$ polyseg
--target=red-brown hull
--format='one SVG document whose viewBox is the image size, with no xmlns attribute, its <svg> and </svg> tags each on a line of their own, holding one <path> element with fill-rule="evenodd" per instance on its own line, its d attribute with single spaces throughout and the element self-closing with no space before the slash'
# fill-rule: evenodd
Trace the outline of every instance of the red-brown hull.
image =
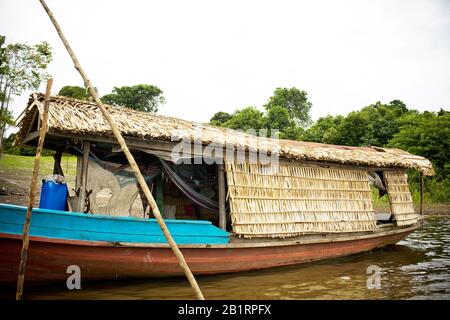
<svg viewBox="0 0 450 320">
<path fill-rule="evenodd" d="M 82 281 L 125 278 L 166 277 L 183 275 L 183 272 L 170 248 L 159 246 L 140 246 L 133 244 L 119 246 L 106 242 L 93 242 L 50 239 L 31 237 L 29 249 L 25 281 L 34 283 L 65 282 L 69 274 L 66 273 L 68 265 L 76 265 L 80 267 Z M 282 266 L 345 256 L 368 251 L 388 245 L 397 243 L 416 228 L 410 228 L 402 231 L 388 232 L 381 234 L 344 240 L 290 243 L 281 245 L 270 242 L 265 245 L 261 243 L 255 246 L 238 244 L 211 246 L 185 246 L 181 249 L 191 270 L 195 274 L 211 274 L 244 271 Z M 17 280 L 17 272 L 22 242 L 20 236 L 0 234 L 0 284 L 14 284 Z"/>
</svg>

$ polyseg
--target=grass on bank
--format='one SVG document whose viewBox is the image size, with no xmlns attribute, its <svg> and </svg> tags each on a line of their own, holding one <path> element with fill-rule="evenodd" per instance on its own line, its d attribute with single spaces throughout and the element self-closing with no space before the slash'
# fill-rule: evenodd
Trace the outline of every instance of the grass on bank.
<svg viewBox="0 0 450 320">
<path fill-rule="evenodd" d="M 15 171 L 21 175 L 29 175 L 30 179 L 33 170 L 35 157 L 33 156 L 23 156 L 15 155 L 5 154 L 0 160 L 0 171 Z M 67 176 L 75 176 L 76 172 L 76 163 L 77 161 L 75 156 L 63 155 L 61 162 L 61 166 L 66 177 Z M 53 156 L 42 156 L 40 162 L 40 175 L 48 175 L 53 173 L 54 161 Z"/>
</svg>

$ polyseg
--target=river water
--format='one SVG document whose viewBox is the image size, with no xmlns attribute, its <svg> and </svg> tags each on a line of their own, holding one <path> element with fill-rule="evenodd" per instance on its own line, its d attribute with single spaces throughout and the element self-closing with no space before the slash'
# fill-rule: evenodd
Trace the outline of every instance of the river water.
<svg viewBox="0 0 450 320">
<path fill-rule="evenodd" d="M 338 259 L 261 271 L 198 277 L 197 279 L 206 299 L 384 299 L 450 299 L 450 217 L 429 217 L 422 228 L 394 246 L 359 255 Z M 137 281 L 83 284 L 81 290 L 74 291 L 46 288 L 34 289 L 30 291 L 25 287 L 26 299 L 195 299 L 194 295 L 187 281 L 183 278 L 155 279 Z M 370 277 L 369 283 L 376 286 L 368 290 L 368 276 L 367 269 L 371 266 L 378 266 L 380 273 L 379 287 Z"/>
</svg>

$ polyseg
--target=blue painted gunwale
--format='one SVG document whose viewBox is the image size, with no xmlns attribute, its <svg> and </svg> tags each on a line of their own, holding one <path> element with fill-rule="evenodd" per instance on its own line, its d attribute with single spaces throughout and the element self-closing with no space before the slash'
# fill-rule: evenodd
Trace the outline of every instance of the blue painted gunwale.
<svg viewBox="0 0 450 320">
<path fill-rule="evenodd" d="M 150 243 L 167 243 L 165 238 L 156 220 L 132 217 L 85 214 L 83 213 L 33 208 L 30 227 L 30 236 L 70 240 Z M 214 226 L 211 222 L 200 220 L 183 220 L 165 219 L 166 224 L 173 238 L 179 244 L 225 244 L 229 242 L 229 234 L 223 230 Z M 5 204 L 0 204 L 0 233 L 15 234 L 22 234 L 27 207 Z"/>
</svg>

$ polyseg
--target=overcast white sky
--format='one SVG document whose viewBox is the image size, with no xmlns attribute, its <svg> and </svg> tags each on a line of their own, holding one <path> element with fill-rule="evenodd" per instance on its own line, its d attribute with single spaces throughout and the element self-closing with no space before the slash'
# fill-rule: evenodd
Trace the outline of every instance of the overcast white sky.
<svg viewBox="0 0 450 320">
<path fill-rule="evenodd" d="M 276 87 L 295 87 L 307 91 L 313 107 L 311 112 L 313 119 L 329 114 L 345 114 L 377 101 L 388 102 L 394 99 L 401 99 L 411 108 L 422 110 L 450 109 L 450 1 L 411 0 L 361 1 L 248 1 L 176 0 L 124 1 L 47 0 L 89 77 L 102 95 L 110 92 L 114 86 L 132 85 L 141 83 L 157 85 L 163 90 L 167 103 L 160 109 L 160 113 L 196 121 L 207 121 L 217 111 L 232 111 L 248 105 L 262 106 Z M 0 34 L 6 35 L 8 42 L 27 42 L 31 44 L 44 40 L 49 42 L 54 50 L 54 60 L 48 69 L 54 80 L 53 92 L 57 93 L 63 85 L 83 85 L 49 19 L 37 0 L 0 0 Z M 25 106 L 29 92 L 13 101 L 14 115 L 18 115 Z"/>
</svg>

